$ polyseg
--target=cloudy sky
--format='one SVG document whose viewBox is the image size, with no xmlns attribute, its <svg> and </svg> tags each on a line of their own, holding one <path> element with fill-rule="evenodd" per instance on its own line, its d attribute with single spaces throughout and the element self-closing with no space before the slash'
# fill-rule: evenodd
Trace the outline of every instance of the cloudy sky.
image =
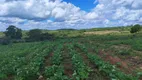
<svg viewBox="0 0 142 80">
<path fill-rule="evenodd" d="M 54 30 L 55 29 L 66 28 L 70 28 L 81 29 L 88 28 L 103 27 L 122 26 L 134 24 L 142 24 L 142 0 L 0 0 L 0 31 L 4 31 L 8 26 L 9 25 L 14 25 L 22 29 L 27 30 L 35 28 L 46 29 Z"/>
</svg>

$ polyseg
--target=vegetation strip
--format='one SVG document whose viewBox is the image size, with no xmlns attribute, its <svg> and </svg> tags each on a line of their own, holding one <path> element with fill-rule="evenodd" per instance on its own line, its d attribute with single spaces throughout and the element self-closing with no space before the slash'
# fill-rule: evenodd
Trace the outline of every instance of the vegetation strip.
<svg viewBox="0 0 142 80">
<path fill-rule="evenodd" d="M 48 67 L 45 68 L 45 76 L 47 79 L 48 80 L 68 80 L 68 78 L 65 74 L 64 76 L 64 68 L 61 64 L 62 60 L 62 54 L 61 56 L 63 47 L 62 45 L 58 43 L 59 44 L 56 50 L 55 50 L 53 55 L 51 59 L 52 63 L 52 66 Z"/>
<path fill-rule="evenodd" d="M 14 56 L 10 56 L 12 57 L 12 59 L 10 62 L 9 59 L 5 59 L 6 60 L 2 62 L 5 62 L 8 60 L 9 62 L 9 64 L 4 64 L 2 63 L 3 65 L 0 70 L 0 79 L 3 78 L 1 79 L 5 78 L 3 79 L 11 77 L 12 78 L 13 76 L 13 80 L 15 78 L 16 79 L 19 74 L 20 73 L 22 72 L 17 72 L 23 67 L 29 65 L 32 61 L 34 59 L 30 59 L 30 57 L 33 57 L 38 54 L 35 54 L 41 50 L 37 48 L 42 45 L 37 45 L 39 46 L 32 46 L 34 47 L 28 50 L 28 47 L 27 50 L 23 51 L 22 50 L 20 55 L 18 50 L 17 49 L 18 53 L 17 51 Z M 30 51 L 33 50 L 35 49 L 35 51 L 33 52 Z M 30 53 L 27 53 L 28 52 Z M 24 55 L 25 54 L 27 55 Z"/>
<path fill-rule="evenodd" d="M 88 78 L 89 76 L 89 72 L 91 72 L 90 66 L 89 68 L 84 62 L 80 55 L 76 52 L 73 46 L 74 45 L 69 45 L 69 47 L 68 47 L 70 52 L 70 56 L 72 56 L 72 61 L 74 69 L 73 78 L 73 80 L 83 80 Z"/>
<path fill-rule="evenodd" d="M 77 44 L 74 44 L 74 46 L 80 55 L 83 59 L 83 60 L 85 63 L 86 64 L 93 70 L 89 73 L 89 76 L 87 80 L 95 80 L 93 79 L 98 80 L 110 80 L 110 78 L 109 78 L 104 74 L 103 74 L 98 70 L 97 66 L 90 61 L 86 54 L 83 53 L 85 52 L 81 50 L 80 47 L 79 48 Z"/>
<path fill-rule="evenodd" d="M 43 66 L 44 58 L 47 54 L 48 53 L 50 52 L 50 48 L 46 47 L 43 46 L 40 50 L 37 51 L 39 52 L 35 52 L 36 54 L 33 58 L 31 62 L 29 62 L 29 64 L 22 67 L 17 70 L 18 73 L 17 74 L 16 80 L 30 80 L 37 79 L 40 74 L 40 68 L 42 64 Z"/>
<path fill-rule="evenodd" d="M 53 50 L 55 46 L 55 44 L 52 44 L 52 46 L 51 44 L 47 50 L 49 50 L 44 57 L 44 59 L 42 63 L 43 63 L 40 67 L 39 74 L 40 72 L 38 79 L 39 80 L 46 80 L 45 77 L 44 70 L 45 72 L 45 67 L 47 67 L 51 65 L 50 61 L 50 57 L 51 58 L 53 54 Z"/>
</svg>

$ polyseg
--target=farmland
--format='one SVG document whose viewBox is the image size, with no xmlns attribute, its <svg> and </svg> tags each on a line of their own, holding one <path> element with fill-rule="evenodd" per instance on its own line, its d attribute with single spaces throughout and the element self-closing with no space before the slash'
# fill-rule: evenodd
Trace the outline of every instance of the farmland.
<svg viewBox="0 0 142 80">
<path fill-rule="evenodd" d="M 127 28 L 120 31 L 119 29 L 115 28 L 110 28 L 108 29 L 104 29 L 94 30 L 96 29 L 88 30 L 71 30 L 49 31 L 49 33 L 54 34 L 54 35 L 59 38 L 53 41 L 31 42 L 19 43 L 15 43 L 7 45 L 0 45 L 0 80 L 141 80 L 142 72 L 142 32 L 137 33 L 134 35 L 130 34 Z"/>
</svg>

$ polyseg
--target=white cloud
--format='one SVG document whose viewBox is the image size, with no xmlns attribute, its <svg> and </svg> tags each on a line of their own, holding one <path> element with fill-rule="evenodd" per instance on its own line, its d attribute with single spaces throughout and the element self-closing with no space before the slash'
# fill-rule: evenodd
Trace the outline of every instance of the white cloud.
<svg viewBox="0 0 142 80">
<path fill-rule="evenodd" d="M 66 13 L 66 11 L 64 9 L 60 8 L 55 8 L 54 10 L 53 8 L 52 15 L 53 16 L 56 18 L 54 19 L 63 19 Z"/>
<path fill-rule="evenodd" d="M 117 9 L 116 8 L 115 14 L 114 12 L 113 18 L 117 20 L 119 19 L 123 19 L 121 18 L 126 17 L 127 12 L 128 12 L 130 11 L 125 8 L 126 7 L 121 7 Z"/>
<path fill-rule="evenodd" d="M 61 0 L 57 0 L 52 2 L 51 0 L 27 0 L 21 1 L 22 0 L 18 1 L 6 2 L 3 4 L 4 3 L 0 3 L 0 7 L 3 9 L 0 11 L 0 16 L 16 17 L 23 18 L 21 19 L 40 20 L 47 19 L 51 17 L 55 18 L 56 19 L 63 20 L 61 19 L 65 20 L 63 19 L 69 19 L 69 17 L 75 17 L 79 14 L 82 14 L 80 10 L 81 9 L 77 7 L 72 4 L 64 2 L 61 2 Z M 75 14 L 78 13 L 77 15 Z"/>
<path fill-rule="evenodd" d="M 0 30 L 4 30 L 6 27 L 3 25 L 8 26 L 9 24 L 13 24 L 23 29 L 43 28 L 53 29 L 62 28 L 74 28 L 79 29 L 84 28 L 101 27 L 105 27 L 110 26 L 108 27 L 114 26 L 129 25 L 138 23 L 142 24 L 142 1 L 140 0 L 94 0 L 94 5 L 97 4 L 96 7 L 95 7 L 89 12 L 84 11 L 74 5 L 70 3 L 65 2 L 62 0 L 0 0 L 0 25 L 3 27 L 0 27 Z"/>
<path fill-rule="evenodd" d="M 85 17 L 85 19 L 89 19 L 93 20 L 97 18 L 98 17 L 99 17 L 97 13 L 93 12 L 88 13 Z"/>
<path fill-rule="evenodd" d="M 103 20 L 107 19 L 112 23 L 109 25 L 116 26 L 112 24 L 115 24 L 115 20 L 116 21 L 118 22 L 123 20 L 123 23 L 119 23 L 118 25 L 123 25 L 127 23 L 129 25 L 134 24 L 139 22 L 140 17 L 142 17 L 142 1 L 140 0 L 99 0 L 99 4 L 92 10 L 95 12 L 100 15 L 98 16 L 100 17 L 100 16 L 104 19 Z"/>
<path fill-rule="evenodd" d="M 140 0 L 134 0 L 133 5 L 132 3 L 132 8 L 138 9 L 142 9 L 142 1 Z"/>
</svg>

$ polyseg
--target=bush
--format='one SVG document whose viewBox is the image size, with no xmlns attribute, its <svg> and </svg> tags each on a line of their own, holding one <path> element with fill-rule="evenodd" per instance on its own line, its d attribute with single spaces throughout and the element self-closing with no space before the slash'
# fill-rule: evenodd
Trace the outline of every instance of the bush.
<svg viewBox="0 0 142 80">
<path fill-rule="evenodd" d="M 135 25 L 132 27 L 130 32 L 133 33 L 139 32 L 141 30 L 141 26 L 138 24 L 136 25 Z"/>
<path fill-rule="evenodd" d="M 4 37 L 0 39 L 0 44 L 5 45 L 7 45 L 11 43 L 11 42 L 10 38 L 6 37 Z"/>
<path fill-rule="evenodd" d="M 30 37 L 28 39 L 31 41 L 40 41 L 41 36 L 42 32 L 40 29 L 35 29 L 31 30 L 26 34 Z"/>
<path fill-rule="evenodd" d="M 10 42 L 15 43 L 24 43 L 26 41 L 23 39 L 15 39 L 17 40 L 13 40 Z"/>
<path fill-rule="evenodd" d="M 42 33 L 41 36 L 40 40 L 42 41 L 45 40 L 54 40 L 54 35 L 52 35 L 48 33 Z"/>
<path fill-rule="evenodd" d="M 54 35 L 52 35 L 48 33 L 42 33 L 42 30 L 38 29 L 35 29 L 31 30 L 27 33 L 29 37 L 25 40 L 30 42 L 31 41 L 40 41 L 49 40 L 53 40 L 54 39 Z"/>
</svg>

